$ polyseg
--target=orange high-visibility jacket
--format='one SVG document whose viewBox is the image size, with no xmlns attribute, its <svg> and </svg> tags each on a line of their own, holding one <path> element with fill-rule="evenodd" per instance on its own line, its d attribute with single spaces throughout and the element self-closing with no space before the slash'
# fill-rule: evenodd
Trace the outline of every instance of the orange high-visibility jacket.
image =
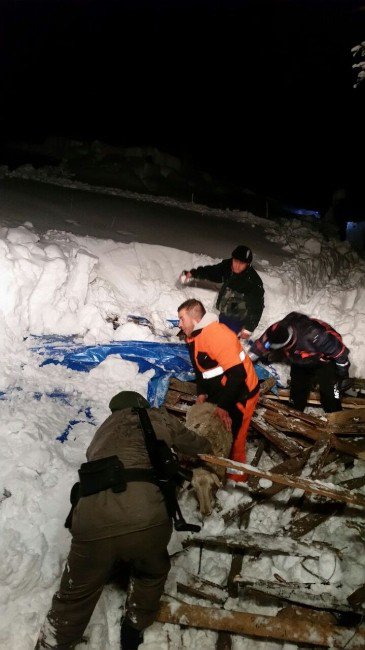
<svg viewBox="0 0 365 650">
<path fill-rule="evenodd" d="M 226 326 L 216 321 L 214 315 L 206 314 L 196 327 L 191 336 L 187 338 L 191 359 L 197 375 L 198 394 L 204 393 L 208 395 L 208 399 L 228 411 L 237 403 L 243 403 L 258 392 L 259 388 L 258 379 L 251 360 L 242 348 L 238 337 Z"/>
</svg>

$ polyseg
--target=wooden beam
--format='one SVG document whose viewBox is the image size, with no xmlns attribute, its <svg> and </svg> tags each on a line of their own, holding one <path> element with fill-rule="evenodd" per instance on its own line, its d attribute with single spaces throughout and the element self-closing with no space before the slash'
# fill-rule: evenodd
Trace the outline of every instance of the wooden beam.
<svg viewBox="0 0 365 650">
<path fill-rule="evenodd" d="M 347 409 L 358 408 L 365 408 L 365 398 L 361 397 L 351 397 L 346 395 L 341 398 L 342 407 Z M 282 401 L 286 402 L 289 401 L 289 389 L 279 389 L 277 395 L 270 392 L 267 396 L 270 400 L 277 401 Z M 308 400 L 308 405 L 320 405 L 320 397 L 318 392 L 311 391 Z"/>
<path fill-rule="evenodd" d="M 217 608 L 210 608 L 194 605 L 162 602 L 156 620 L 161 623 L 168 623 L 218 631 L 222 630 L 231 633 L 269 640 L 273 639 L 295 643 L 299 643 L 323 647 L 345 648 L 351 640 L 351 650 L 363 650 L 365 646 L 365 630 L 361 627 L 356 629 L 322 624 L 317 624 L 313 621 L 303 620 L 299 617 L 270 616 L 258 615 L 234 611 L 228 611 Z"/>
<path fill-rule="evenodd" d="M 205 462 L 214 466 L 220 466 L 237 471 L 269 480 L 273 483 L 278 483 L 289 487 L 302 489 L 306 492 L 324 496 L 332 500 L 365 507 L 365 495 L 358 493 L 352 492 L 341 487 L 326 483 L 321 481 L 281 475 L 266 471 L 260 470 L 245 463 L 241 463 L 224 458 L 203 454 L 199 454 L 199 458 Z"/>
<path fill-rule="evenodd" d="M 272 426 L 267 422 L 263 421 L 260 413 L 256 413 L 251 420 L 251 426 L 268 440 L 281 451 L 288 456 L 293 457 L 297 456 L 301 453 L 303 446 Z"/>
<path fill-rule="evenodd" d="M 325 552 L 332 552 L 340 557 L 340 550 L 324 542 L 300 542 L 293 540 L 287 536 L 281 536 L 276 534 L 272 535 L 261 533 L 251 533 L 244 531 L 238 531 L 231 535 L 207 536 L 203 537 L 199 536 L 193 536 L 181 542 L 184 548 L 192 546 L 200 546 L 207 548 L 223 547 L 226 549 L 233 549 L 237 551 L 256 552 L 262 552 L 272 554 L 288 554 L 294 556 L 302 557 L 319 558 Z"/>
<path fill-rule="evenodd" d="M 213 603 L 223 605 L 227 600 L 229 595 L 226 589 L 216 584 L 189 573 L 185 582 L 177 582 L 177 592 L 198 598 L 209 600 Z"/>
<path fill-rule="evenodd" d="M 348 603 L 339 601 L 330 593 L 325 591 L 326 586 L 324 584 L 321 593 L 317 593 L 311 589 L 311 584 L 289 583 L 275 582 L 267 580 L 248 580 L 241 576 L 236 576 L 235 581 L 237 584 L 262 593 L 287 601 L 316 608 L 320 610 L 329 610 L 343 612 L 355 611 Z M 315 587 L 318 588 L 318 583 Z"/>
</svg>

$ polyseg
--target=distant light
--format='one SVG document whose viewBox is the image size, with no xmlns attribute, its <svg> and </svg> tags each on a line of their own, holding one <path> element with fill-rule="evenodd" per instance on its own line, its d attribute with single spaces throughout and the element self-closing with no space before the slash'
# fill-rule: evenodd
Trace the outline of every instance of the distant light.
<svg viewBox="0 0 365 650">
<path fill-rule="evenodd" d="M 320 217 L 320 212 L 316 210 L 301 209 L 288 206 L 283 206 L 283 207 L 287 212 L 301 216 L 312 216 L 319 219 Z"/>
</svg>

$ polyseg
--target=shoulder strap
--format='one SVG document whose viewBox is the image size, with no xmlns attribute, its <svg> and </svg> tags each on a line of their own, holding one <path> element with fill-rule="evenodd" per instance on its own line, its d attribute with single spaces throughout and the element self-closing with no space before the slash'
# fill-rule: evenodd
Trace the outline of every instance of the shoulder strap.
<svg viewBox="0 0 365 650">
<path fill-rule="evenodd" d="M 146 408 L 137 407 L 132 410 L 138 414 L 140 422 L 144 435 L 146 447 L 150 461 L 153 467 L 157 468 L 159 463 L 158 461 L 157 444 L 157 438 L 152 424 Z"/>
</svg>

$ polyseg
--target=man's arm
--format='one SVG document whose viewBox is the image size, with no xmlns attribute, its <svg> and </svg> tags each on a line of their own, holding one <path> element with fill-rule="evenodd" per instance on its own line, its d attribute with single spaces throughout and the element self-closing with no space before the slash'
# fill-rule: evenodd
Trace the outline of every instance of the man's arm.
<svg viewBox="0 0 365 650">
<path fill-rule="evenodd" d="M 255 362 L 257 359 L 267 357 L 270 352 L 270 345 L 268 341 L 268 335 L 273 325 L 272 325 L 257 339 L 253 343 L 250 350 L 249 355 L 252 361 Z"/>
<path fill-rule="evenodd" d="M 227 261 L 228 261 L 230 265 L 230 260 L 224 260 L 223 261 L 215 265 L 200 266 L 195 269 L 194 268 L 190 270 L 190 273 L 193 278 L 211 281 L 212 282 L 220 283 L 224 281 L 225 277 L 224 278 L 227 265 Z"/>
<path fill-rule="evenodd" d="M 348 348 L 344 345 L 343 341 L 329 331 L 323 331 L 315 336 L 313 343 L 318 350 L 328 358 L 335 361 L 337 373 L 339 377 L 344 378 L 348 377 L 348 373 L 350 365 L 348 357 L 349 352 Z"/>
<path fill-rule="evenodd" d="M 163 409 L 163 415 L 171 435 L 172 446 L 176 448 L 180 452 L 185 455 L 191 456 L 195 456 L 200 453 L 212 454 L 213 452 L 211 444 L 209 440 L 188 429 L 180 420 Z"/>
</svg>

